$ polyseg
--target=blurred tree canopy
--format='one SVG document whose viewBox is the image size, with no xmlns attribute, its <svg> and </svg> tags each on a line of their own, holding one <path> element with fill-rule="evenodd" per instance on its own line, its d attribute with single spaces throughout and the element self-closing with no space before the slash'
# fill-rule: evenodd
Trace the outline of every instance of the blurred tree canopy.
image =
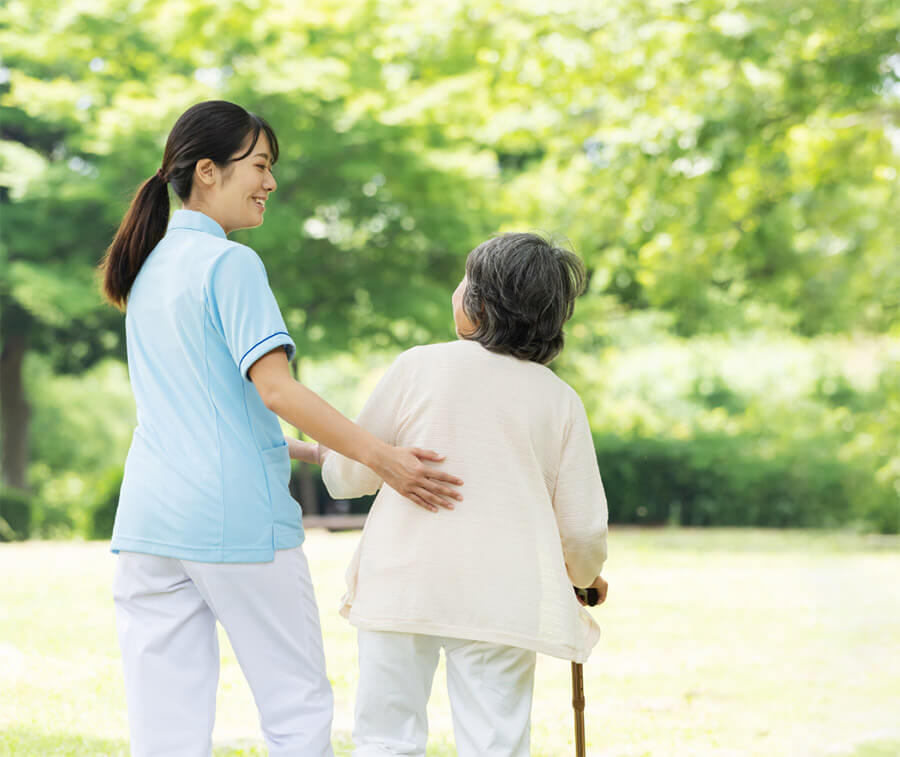
<svg viewBox="0 0 900 757">
<path fill-rule="evenodd" d="M 20 376 L 28 350 L 46 355 L 57 371 L 82 371 L 103 355 L 122 355 L 121 316 L 101 302 L 93 268 L 111 238 L 135 187 L 158 167 L 166 134 L 181 111 L 200 99 L 229 98 L 268 118 L 280 138 L 279 185 L 263 227 L 240 236 L 261 253 L 300 354 L 314 357 L 375 346 L 405 345 L 451 335 L 447 301 L 467 250 L 499 228 L 537 228 L 565 234 L 590 267 L 590 292 L 577 309 L 569 350 L 592 351 L 605 342 L 609 318 L 651 310 L 681 336 L 769 327 L 807 335 L 845 331 L 885 332 L 896 324 L 900 299 L 900 201 L 900 6 L 893 0 L 799 2 L 795 0 L 607 0 L 450 0 L 437 4 L 400 0 L 229 1 L 9 0 L 0 9 L 0 138 L 2 358 L 1 385 L 4 480 L 20 487 L 26 483 L 28 404 Z"/>
</svg>

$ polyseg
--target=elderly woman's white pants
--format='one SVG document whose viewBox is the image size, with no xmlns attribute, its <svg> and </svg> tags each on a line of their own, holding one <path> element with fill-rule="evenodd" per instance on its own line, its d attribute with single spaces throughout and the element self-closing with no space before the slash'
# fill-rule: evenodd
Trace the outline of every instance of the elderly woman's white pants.
<svg viewBox="0 0 900 757">
<path fill-rule="evenodd" d="M 457 752 L 460 757 L 527 757 L 530 753 L 530 724 L 536 656 L 534 652 L 514 647 L 458 639 L 415 634 L 359 630 L 359 676 L 354 733 L 354 757 L 373 757 L 385 755 L 425 756 L 428 733 L 426 709 L 441 648 L 445 650 L 448 688 Z"/>
<path fill-rule="evenodd" d="M 122 652 L 133 757 L 210 757 L 219 666 L 216 620 L 222 624 L 251 688 L 271 757 L 333 757 L 330 734 L 334 700 L 326 672 L 319 618 L 307 562 L 301 547 L 277 551 L 274 561 L 266 563 L 203 563 L 122 551 L 118 557 L 114 593 L 119 640 Z"/>
</svg>

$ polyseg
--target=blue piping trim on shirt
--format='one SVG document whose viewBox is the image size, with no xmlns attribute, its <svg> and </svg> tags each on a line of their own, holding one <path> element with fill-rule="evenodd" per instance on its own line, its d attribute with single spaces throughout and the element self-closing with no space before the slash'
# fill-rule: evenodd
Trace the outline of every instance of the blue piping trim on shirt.
<svg viewBox="0 0 900 757">
<path fill-rule="evenodd" d="M 246 351 L 239 361 L 239 365 L 241 365 L 246 357 L 257 347 L 262 344 L 266 341 L 279 335 L 284 335 L 290 337 L 289 332 L 279 331 L 281 332 L 276 332 L 254 344 L 251 348 Z"/>
</svg>

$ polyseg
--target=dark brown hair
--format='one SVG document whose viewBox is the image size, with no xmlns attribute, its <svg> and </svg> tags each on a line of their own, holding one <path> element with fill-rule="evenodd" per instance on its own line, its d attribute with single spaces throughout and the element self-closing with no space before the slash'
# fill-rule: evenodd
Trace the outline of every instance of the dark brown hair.
<svg viewBox="0 0 900 757">
<path fill-rule="evenodd" d="M 263 130 L 272 148 L 272 164 L 277 161 L 279 149 L 275 133 L 266 121 L 232 102 L 213 100 L 194 105 L 179 117 L 167 139 L 161 168 L 140 186 L 118 230 L 101 263 L 104 294 L 112 304 L 124 309 L 131 288 L 145 260 L 165 234 L 169 218 L 170 205 L 167 184 L 171 183 L 173 191 L 184 202 L 190 197 L 195 166 L 201 159 L 210 159 L 220 167 L 241 160 L 250 154 Z M 232 157 L 250 136 L 250 146 L 240 156 Z"/>
<path fill-rule="evenodd" d="M 583 263 L 573 252 L 556 246 L 535 233 L 506 233 L 486 241 L 470 252 L 466 262 L 467 286 L 462 304 L 465 313 L 475 326 L 475 330 L 464 337 L 476 341 L 489 350 L 544 364 L 549 363 L 562 349 L 564 342 L 563 326 L 573 313 L 575 300 L 584 290 L 586 276 Z"/>
</svg>

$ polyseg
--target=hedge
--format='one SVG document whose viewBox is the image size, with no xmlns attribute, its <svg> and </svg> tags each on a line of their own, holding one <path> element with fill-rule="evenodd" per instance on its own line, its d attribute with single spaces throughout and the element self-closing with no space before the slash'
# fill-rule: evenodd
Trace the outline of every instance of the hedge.
<svg viewBox="0 0 900 757">
<path fill-rule="evenodd" d="M 0 491 L 0 541 L 7 541 L 17 539 L 24 539 L 29 536 L 31 529 L 33 505 L 32 496 L 26 492 L 12 488 L 5 488 Z"/>
</svg>

